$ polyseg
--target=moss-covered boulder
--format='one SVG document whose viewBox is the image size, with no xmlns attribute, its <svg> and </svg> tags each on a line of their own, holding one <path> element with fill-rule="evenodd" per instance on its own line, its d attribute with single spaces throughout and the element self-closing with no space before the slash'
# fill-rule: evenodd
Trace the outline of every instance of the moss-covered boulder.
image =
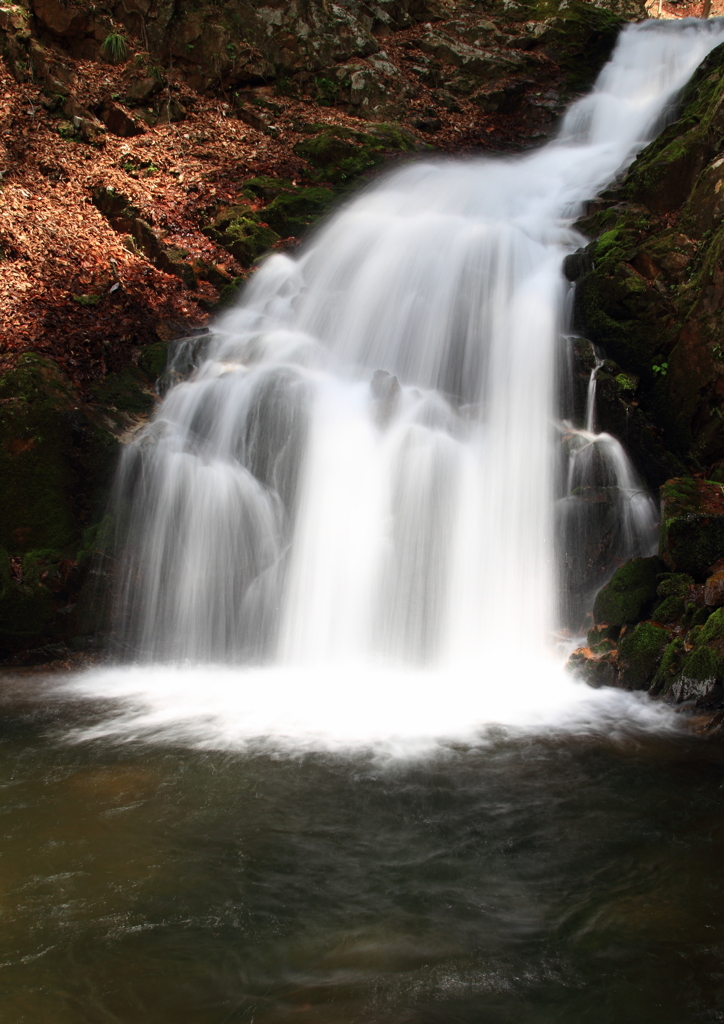
<svg viewBox="0 0 724 1024">
<path fill-rule="evenodd" d="M 281 238 L 264 220 L 262 216 L 254 211 L 247 204 L 236 204 L 221 208 L 210 223 L 203 230 L 207 236 L 230 252 L 242 265 L 247 266 L 266 252 Z"/>
<path fill-rule="evenodd" d="M 719 484 L 691 477 L 670 479 L 660 490 L 661 504 L 661 523 L 660 546 L 661 556 L 671 570 L 689 574 L 700 581 L 707 577 L 709 568 L 724 555 L 724 488 Z"/>
<path fill-rule="evenodd" d="M 620 641 L 618 648 L 619 686 L 629 690 L 638 690 L 647 689 L 659 661 L 670 640 L 669 631 L 655 622 L 646 621 L 640 623 Z"/>
<path fill-rule="evenodd" d="M 301 236 L 318 220 L 329 211 L 335 199 L 334 193 L 329 189 L 317 186 L 298 188 L 292 191 L 282 191 L 266 206 L 263 213 L 266 223 L 282 238 Z"/>
<path fill-rule="evenodd" d="M 683 659 L 679 673 L 668 690 L 676 701 L 697 700 L 709 697 L 717 686 L 721 684 L 724 674 L 724 666 L 720 655 L 710 647 L 703 645 L 699 645 Z"/>
<path fill-rule="evenodd" d="M 412 152 L 419 147 L 413 135 L 396 125 L 381 124 L 366 132 L 357 131 L 341 126 L 328 128 L 316 135 L 297 143 L 294 148 L 295 154 L 309 163 L 319 179 L 339 186 L 350 182 L 383 163 L 390 153 Z"/>
<path fill-rule="evenodd" d="M 618 569 L 608 584 L 601 589 L 596 597 L 593 612 L 594 620 L 598 623 L 606 623 L 612 626 L 620 626 L 638 622 L 651 607 L 656 597 L 657 585 L 657 577 L 663 567 L 657 557 L 632 559 Z"/>
</svg>

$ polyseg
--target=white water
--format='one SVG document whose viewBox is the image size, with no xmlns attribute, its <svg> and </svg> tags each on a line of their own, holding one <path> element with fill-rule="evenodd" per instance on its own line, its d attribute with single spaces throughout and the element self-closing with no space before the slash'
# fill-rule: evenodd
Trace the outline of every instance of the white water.
<svg viewBox="0 0 724 1024">
<path fill-rule="evenodd" d="M 125 460 L 118 489 L 129 532 L 118 621 L 126 643 L 142 662 L 271 665 L 265 668 L 128 668 L 90 674 L 76 684 L 78 691 L 130 698 L 136 707 L 107 726 L 121 736 L 165 731 L 200 742 L 239 743 L 262 737 L 336 745 L 437 736 L 468 738 L 490 720 L 532 725 L 602 718 L 591 708 L 643 706 L 624 695 L 592 695 L 562 677 L 551 641 L 556 624 L 554 517 L 556 365 L 561 345 L 566 288 L 561 259 L 585 241 L 571 228 L 585 201 L 600 191 L 652 136 L 665 108 L 709 50 L 724 39 L 721 22 L 647 23 L 627 28 L 592 93 L 569 110 L 557 141 L 524 157 L 415 163 L 369 189 L 334 217 L 295 260 L 276 254 L 253 277 L 241 305 L 219 323 L 205 360 L 191 379 L 171 390 L 153 424 Z M 590 448 L 600 448 L 621 492 L 638 488 L 620 445 L 588 430 L 573 447 L 572 475 Z M 624 554 L 639 553 L 642 541 L 636 534 Z"/>
</svg>

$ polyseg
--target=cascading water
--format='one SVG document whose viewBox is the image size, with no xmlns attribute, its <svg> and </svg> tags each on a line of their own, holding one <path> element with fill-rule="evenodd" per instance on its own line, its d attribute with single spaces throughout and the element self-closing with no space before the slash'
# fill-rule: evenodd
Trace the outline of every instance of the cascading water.
<svg viewBox="0 0 724 1024">
<path fill-rule="evenodd" d="M 170 391 L 154 421 L 126 454 L 118 480 L 119 506 L 128 530 L 116 620 L 123 639 L 140 661 L 272 664 L 292 674 L 284 698 L 328 669 L 336 682 L 361 672 L 383 703 L 395 702 L 386 672 L 424 668 L 452 679 L 466 674 L 489 700 L 514 662 L 526 674 L 539 672 L 557 624 L 556 503 L 564 519 L 564 548 L 598 525 L 580 527 L 591 508 L 576 497 L 581 488 L 614 494 L 618 533 L 612 558 L 649 552 L 653 511 L 617 441 L 607 435 L 556 427 L 554 415 L 568 285 L 561 272 L 562 259 L 586 241 L 572 228 L 585 200 L 598 194 L 654 134 L 668 106 L 706 54 L 724 38 L 720 21 L 648 22 L 626 28 L 592 92 L 572 106 L 555 141 L 535 153 L 518 157 L 413 163 L 363 192 L 311 239 L 298 259 L 275 254 L 254 275 L 239 306 L 219 321 L 197 371 Z M 570 457 L 561 492 L 556 492 L 557 456 L 562 434 Z"/>
</svg>

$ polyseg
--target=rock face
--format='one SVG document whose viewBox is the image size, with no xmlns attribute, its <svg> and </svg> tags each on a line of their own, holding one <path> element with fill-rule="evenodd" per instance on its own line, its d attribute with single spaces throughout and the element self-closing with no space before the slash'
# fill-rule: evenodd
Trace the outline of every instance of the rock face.
<svg viewBox="0 0 724 1024">
<path fill-rule="evenodd" d="M 724 492 L 720 484 L 690 477 L 668 481 L 661 489 L 661 529 L 660 546 L 661 556 L 672 571 L 689 573 L 700 580 L 715 563 L 724 556 Z M 714 599 L 707 604 L 716 604 Z"/>
<path fill-rule="evenodd" d="M 578 283 L 576 298 L 577 328 L 638 380 L 637 397 L 641 413 L 660 428 L 663 445 L 671 457 L 705 470 L 710 477 L 724 471 L 724 422 L 719 411 L 724 395 L 724 354 L 719 313 L 724 299 L 724 233 L 722 229 L 724 161 L 720 155 L 724 130 L 724 46 L 717 47 L 703 63 L 682 95 L 680 116 L 638 158 L 621 184 L 603 195 L 581 227 L 588 233 L 600 236 L 586 250 L 588 265 L 593 267 Z"/>
<path fill-rule="evenodd" d="M 147 377 L 137 369 L 109 377 L 94 390 L 93 401 L 87 403 L 50 358 L 27 352 L 0 380 L 0 539 L 0 659 L 22 649 L 74 638 L 83 627 L 78 615 L 78 603 L 105 508 L 105 504 L 119 446 L 118 436 L 154 406 Z"/>
<path fill-rule="evenodd" d="M 120 27 L 156 60 L 183 68 L 188 86 L 201 91 L 221 86 L 226 90 L 275 82 L 281 94 L 304 94 L 373 121 L 406 115 L 406 102 L 417 95 L 416 81 L 480 99 L 482 109 L 501 110 L 520 101 L 525 77 L 535 76 L 547 59 L 556 61 L 566 70 L 569 86 L 580 89 L 589 83 L 609 53 L 621 22 L 647 16 L 640 0 L 600 0 L 595 4 L 571 0 L 564 3 L 492 4 L 484 15 L 471 6 L 439 0 L 384 0 L 375 6 L 353 0 L 268 0 L 261 6 L 235 0 L 222 0 L 218 3 L 162 0 L 106 0 L 93 6 L 59 0 L 28 0 L 46 52 L 63 50 L 76 59 L 105 59 L 106 39 Z M 409 62 L 403 70 L 383 47 L 386 38 L 424 23 L 427 31 L 410 45 Z M 23 40 L 31 38 L 22 6 L 17 27 L 8 23 L 18 54 L 17 75 L 27 74 Z M 147 74 L 142 82 L 132 84 L 124 98 L 129 105 L 146 103 L 159 89 Z M 39 65 L 58 62 L 39 54 L 33 70 L 50 81 L 52 69 L 45 76 Z M 511 75 L 518 78 L 518 88 L 489 88 Z M 114 122 L 123 120 L 114 112 Z"/>
</svg>

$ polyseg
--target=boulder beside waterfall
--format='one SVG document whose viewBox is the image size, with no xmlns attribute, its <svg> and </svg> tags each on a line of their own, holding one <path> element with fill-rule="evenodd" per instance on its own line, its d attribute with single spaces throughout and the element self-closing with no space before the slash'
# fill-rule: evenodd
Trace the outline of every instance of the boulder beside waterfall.
<svg viewBox="0 0 724 1024">
<path fill-rule="evenodd" d="M 721 484 L 692 477 L 672 479 L 661 487 L 661 534 L 660 557 L 633 559 L 620 567 L 596 597 L 586 644 L 572 653 L 567 666 L 592 687 L 615 686 L 629 690 L 642 690 L 673 703 L 692 702 L 699 708 L 710 711 L 724 708 L 724 497 Z"/>
</svg>

